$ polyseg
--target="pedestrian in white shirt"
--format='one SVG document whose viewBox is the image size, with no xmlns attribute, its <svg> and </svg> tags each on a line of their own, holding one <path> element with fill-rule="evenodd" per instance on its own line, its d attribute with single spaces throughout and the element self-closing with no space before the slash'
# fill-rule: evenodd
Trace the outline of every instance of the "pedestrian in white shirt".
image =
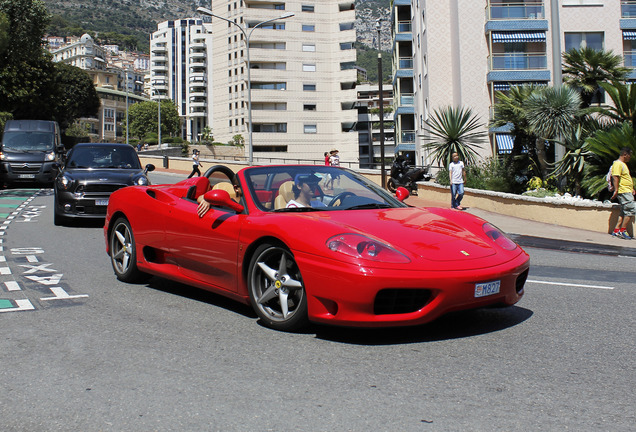
<svg viewBox="0 0 636 432">
<path fill-rule="evenodd" d="M 452 153 L 452 161 L 449 165 L 449 171 L 451 194 L 451 205 L 453 209 L 463 210 L 460 204 L 464 194 L 464 184 L 466 180 L 466 174 L 464 164 L 463 162 L 459 160 L 459 155 L 456 153 Z"/>
</svg>

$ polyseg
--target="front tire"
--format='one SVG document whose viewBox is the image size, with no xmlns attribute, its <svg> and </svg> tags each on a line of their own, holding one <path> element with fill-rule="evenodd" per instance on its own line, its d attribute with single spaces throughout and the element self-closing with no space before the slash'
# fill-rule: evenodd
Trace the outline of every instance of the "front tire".
<svg viewBox="0 0 636 432">
<path fill-rule="evenodd" d="M 257 248 L 250 264 L 248 278 L 248 287 L 251 305 L 259 317 L 266 326 L 281 331 L 297 331 L 308 325 L 307 300 L 305 290 L 300 272 L 293 256 L 289 250 L 281 246 L 265 244 Z"/>
<path fill-rule="evenodd" d="M 138 269 L 136 261 L 136 246 L 132 229 L 129 222 L 126 218 L 121 217 L 116 220 L 111 231 L 109 240 L 111 261 L 114 272 L 119 280 L 125 282 L 137 282 L 143 279 L 147 275 Z"/>
</svg>

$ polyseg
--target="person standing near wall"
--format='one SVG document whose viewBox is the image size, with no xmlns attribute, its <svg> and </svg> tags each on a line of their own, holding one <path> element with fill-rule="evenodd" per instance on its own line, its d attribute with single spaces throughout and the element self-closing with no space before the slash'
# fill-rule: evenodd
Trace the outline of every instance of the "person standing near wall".
<svg viewBox="0 0 636 432">
<path fill-rule="evenodd" d="M 463 210 L 460 204 L 464 194 L 464 184 L 466 180 L 466 174 L 464 164 L 463 162 L 459 160 L 459 155 L 456 153 L 452 153 L 452 161 L 449 165 L 449 172 L 451 196 L 451 207 L 454 209 Z"/>
<path fill-rule="evenodd" d="M 632 238 L 628 233 L 626 228 L 636 213 L 636 205 L 634 201 L 634 196 L 635 192 L 632 178 L 629 171 L 627 164 L 630 160 L 632 155 L 632 150 L 626 147 L 621 150 L 619 158 L 612 164 L 611 172 L 614 188 L 612 199 L 617 198 L 620 205 L 621 212 L 616 226 L 612 235 L 624 239 L 631 240 Z"/>
</svg>

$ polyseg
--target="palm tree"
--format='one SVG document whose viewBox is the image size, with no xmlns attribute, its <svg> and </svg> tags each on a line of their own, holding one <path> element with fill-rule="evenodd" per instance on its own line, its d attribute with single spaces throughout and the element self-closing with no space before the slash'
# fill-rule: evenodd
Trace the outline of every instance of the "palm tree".
<svg viewBox="0 0 636 432">
<path fill-rule="evenodd" d="M 457 153 L 462 161 L 468 164 L 475 164 L 478 156 L 475 148 L 480 148 L 486 136 L 486 132 L 480 129 L 486 125 L 481 124 L 470 108 L 463 108 L 446 107 L 435 110 L 432 117 L 426 123 L 428 127 L 424 130 L 429 134 L 424 139 L 429 142 L 424 145 L 425 149 L 432 150 L 431 155 L 433 162 L 437 161 L 447 167 L 451 161 L 452 153 Z"/>
<path fill-rule="evenodd" d="M 599 195 L 607 186 L 605 179 L 607 172 L 613 161 L 617 159 L 620 154 L 620 150 L 624 147 L 631 148 L 636 154 L 636 138 L 634 135 L 634 128 L 630 122 L 626 122 L 621 125 L 614 127 L 608 130 L 599 130 L 586 140 L 586 148 L 588 152 L 584 179 L 582 183 L 583 186 L 591 196 Z M 628 164 L 630 172 L 635 172 L 636 166 L 636 160 L 632 159 Z"/>
<path fill-rule="evenodd" d="M 619 81 L 625 79 L 631 70 L 622 66 L 623 60 L 622 56 L 614 54 L 612 51 L 598 50 L 586 47 L 579 49 L 571 49 L 563 54 L 564 66 L 563 64 L 564 82 L 576 89 L 581 93 L 583 103 L 583 107 L 589 107 L 595 94 L 599 91 L 600 83 L 604 82 Z"/>
<path fill-rule="evenodd" d="M 528 122 L 526 106 L 526 101 L 539 87 L 531 85 L 525 85 L 521 86 L 512 86 L 507 94 L 502 92 L 497 92 L 497 101 L 494 107 L 494 116 L 490 126 L 497 127 L 512 125 L 511 133 L 514 138 L 514 147 L 512 153 L 514 155 L 521 155 L 523 148 L 532 149 L 534 141 Z"/>
<path fill-rule="evenodd" d="M 567 150 L 563 158 L 556 162 L 553 173 L 558 176 L 568 177 L 574 180 L 575 195 L 581 196 L 582 191 L 581 181 L 584 175 L 584 171 L 586 166 L 586 158 L 590 153 L 586 146 L 586 132 L 582 125 L 579 124 L 566 135 L 561 143 Z"/>
<path fill-rule="evenodd" d="M 557 88 L 546 87 L 532 93 L 526 101 L 526 113 L 530 130 L 537 136 L 536 145 L 537 158 L 544 178 L 547 174 L 548 166 L 545 145 L 545 140 L 559 140 L 573 129 L 582 113 L 580 109 L 581 103 L 581 98 L 577 92 L 569 86 L 565 85 Z"/>
<path fill-rule="evenodd" d="M 606 92 L 611 99 L 613 104 L 595 109 L 595 111 L 610 119 L 615 122 L 622 122 L 629 121 L 633 126 L 636 122 L 636 86 L 631 84 L 625 85 L 617 81 L 610 83 L 600 83 L 600 85 Z"/>
</svg>

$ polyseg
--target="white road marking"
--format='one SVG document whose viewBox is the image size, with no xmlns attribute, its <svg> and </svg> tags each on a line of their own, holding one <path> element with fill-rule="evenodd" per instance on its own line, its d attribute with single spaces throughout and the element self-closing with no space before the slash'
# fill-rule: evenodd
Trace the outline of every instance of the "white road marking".
<svg viewBox="0 0 636 432">
<path fill-rule="evenodd" d="M 612 290 L 615 288 L 614 287 L 595 285 L 589 285 L 577 284 L 558 282 L 543 281 L 533 280 L 527 280 L 527 282 L 532 283 L 552 285 L 568 286 L 573 287 L 591 288 L 596 289 Z"/>
<path fill-rule="evenodd" d="M 21 290 L 20 286 L 19 286 L 18 282 L 14 281 L 8 281 L 4 283 L 8 291 L 17 291 Z"/>
<path fill-rule="evenodd" d="M 85 298 L 89 296 L 87 295 L 69 295 L 63 288 L 59 287 L 52 287 L 51 290 L 55 296 L 53 297 L 44 297 L 39 299 L 44 301 L 51 300 L 66 299 Z"/>
<path fill-rule="evenodd" d="M 11 273 L 11 269 L 8 267 L 0 267 L 0 275 L 10 275 Z"/>
<path fill-rule="evenodd" d="M 19 299 L 14 301 L 17 305 L 17 307 L 15 308 L 10 308 L 0 309 L 0 312 L 24 311 L 29 310 L 33 310 L 35 309 L 31 302 L 27 299 Z"/>
</svg>

